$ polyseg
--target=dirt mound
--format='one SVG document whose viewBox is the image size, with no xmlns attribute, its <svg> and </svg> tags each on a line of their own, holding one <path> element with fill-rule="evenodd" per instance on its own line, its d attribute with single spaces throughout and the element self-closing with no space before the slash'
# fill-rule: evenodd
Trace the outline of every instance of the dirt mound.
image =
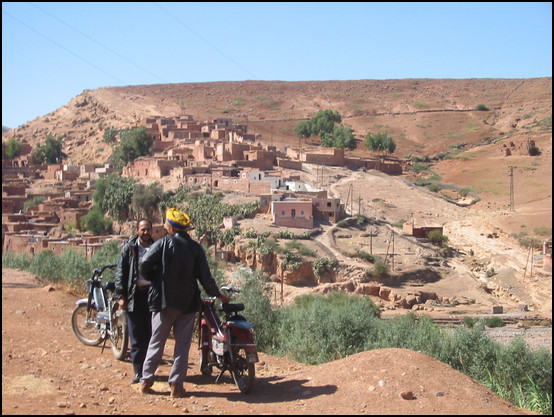
<svg viewBox="0 0 554 417">
<path fill-rule="evenodd" d="M 71 332 L 70 316 L 77 297 L 42 284 L 31 274 L 11 269 L 2 270 L 2 414 L 179 414 L 399 414 L 533 414 L 510 404 L 483 386 L 450 367 L 422 353 L 404 349 L 384 349 L 365 352 L 319 366 L 310 366 L 260 353 L 255 386 L 252 393 L 243 397 L 227 375 L 218 386 L 213 383 L 215 376 L 205 378 L 199 371 L 196 346 L 192 346 L 189 371 L 185 386 L 188 396 L 181 399 L 170 399 L 167 381 L 173 348 L 171 339 L 166 347 L 165 361 L 158 371 L 158 379 L 154 385 L 155 395 L 142 395 L 136 386 L 130 386 L 132 367 L 129 361 L 122 362 L 114 359 L 109 348 L 83 346 Z"/>
</svg>

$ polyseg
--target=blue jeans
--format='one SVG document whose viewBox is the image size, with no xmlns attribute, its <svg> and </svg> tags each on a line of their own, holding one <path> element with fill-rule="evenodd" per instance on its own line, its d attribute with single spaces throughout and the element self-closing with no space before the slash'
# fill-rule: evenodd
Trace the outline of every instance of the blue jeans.
<svg viewBox="0 0 554 417">
<path fill-rule="evenodd" d="M 159 365 L 162 359 L 166 341 L 172 328 L 173 328 L 175 338 L 174 361 L 170 373 L 168 383 L 183 383 L 187 374 L 188 366 L 188 357 L 194 329 L 194 325 L 197 313 L 196 312 L 184 314 L 181 310 L 168 307 L 160 312 L 156 312 L 152 314 L 152 334 L 144 363 L 141 381 L 149 380 L 153 382 L 155 372 Z"/>
</svg>

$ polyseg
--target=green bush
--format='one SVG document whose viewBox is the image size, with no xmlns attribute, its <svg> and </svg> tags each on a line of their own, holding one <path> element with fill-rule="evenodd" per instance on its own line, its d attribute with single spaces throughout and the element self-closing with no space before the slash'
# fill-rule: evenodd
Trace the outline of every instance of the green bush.
<svg viewBox="0 0 554 417">
<path fill-rule="evenodd" d="M 24 270 L 28 270 L 31 263 L 31 258 L 25 253 L 21 253 L 17 255 L 11 252 L 2 255 L 2 268 L 10 268 Z"/>
<path fill-rule="evenodd" d="M 485 318 L 484 321 L 485 325 L 490 328 L 500 327 L 504 327 L 505 325 L 504 321 L 499 317 L 492 317 L 488 318 Z"/>
<path fill-rule="evenodd" d="M 341 292 L 335 291 L 326 296 L 313 294 L 297 297 L 294 305 L 280 309 L 276 332 L 279 336 L 273 351 L 281 355 L 287 355 L 293 359 L 304 363 L 319 364 L 347 356 L 359 351 L 359 346 L 363 346 L 366 337 L 378 324 L 379 308 L 367 297 L 353 297 Z"/>
<path fill-rule="evenodd" d="M 479 111 L 489 111 L 490 109 L 484 104 L 478 104 L 475 109 Z"/>
<path fill-rule="evenodd" d="M 370 263 L 373 263 L 375 260 L 375 256 L 372 255 L 368 253 L 357 248 L 352 256 L 353 257 L 361 259 L 366 261 Z"/>
<path fill-rule="evenodd" d="M 428 238 L 432 244 L 440 247 L 444 247 L 445 246 L 447 241 L 448 241 L 448 237 L 444 235 L 438 230 L 433 230 L 428 233 Z"/>
<path fill-rule="evenodd" d="M 235 302 L 242 302 L 245 306 L 245 313 L 248 320 L 254 325 L 255 339 L 259 350 L 266 351 L 272 348 L 278 335 L 275 332 L 275 322 L 277 318 L 277 312 L 272 310 L 270 301 L 271 289 L 261 275 L 252 271 L 251 269 L 243 267 L 239 267 L 232 276 L 231 282 L 233 287 L 238 287 L 241 291 Z"/>
<path fill-rule="evenodd" d="M 428 171 L 429 169 L 429 168 L 426 164 L 417 162 L 419 163 L 417 163 L 413 164 L 412 169 L 411 167 L 412 172 L 417 173 L 419 173 L 423 171 Z"/>
<path fill-rule="evenodd" d="M 84 254 L 77 252 L 73 248 L 69 248 L 64 251 L 60 257 L 60 260 L 62 265 L 61 276 L 62 280 L 76 287 L 80 286 L 91 274 L 91 267 Z"/>
<path fill-rule="evenodd" d="M 62 264 L 60 259 L 50 250 L 38 253 L 34 256 L 29 266 L 29 271 L 51 282 L 56 283 L 60 282 L 62 278 Z"/>
<path fill-rule="evenodd" d="M 338 262 L 336 259 L 324 258 L 320 258 L 315 261 L 312 264 L 316 277 L 320 277 L 325 273 L 331 272 L 338 264 Z"/>
</svg>

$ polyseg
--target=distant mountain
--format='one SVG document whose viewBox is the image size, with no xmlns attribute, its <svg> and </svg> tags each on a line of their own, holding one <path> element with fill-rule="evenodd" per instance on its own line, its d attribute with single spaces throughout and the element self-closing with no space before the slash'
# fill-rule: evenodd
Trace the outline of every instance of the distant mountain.
<svg viewBox="0 0 554 417">
<path fill-rule="evenodd" d="M 2 125 L 2 134 L 3 134 L 9 131 L 10 130 L 12 129 L 7 127 L 6 127 Z"/>
</svg>

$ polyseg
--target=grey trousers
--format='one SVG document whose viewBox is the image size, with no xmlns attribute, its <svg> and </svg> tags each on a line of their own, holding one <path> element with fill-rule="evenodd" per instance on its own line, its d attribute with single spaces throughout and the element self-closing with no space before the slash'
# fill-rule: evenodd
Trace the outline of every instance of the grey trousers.
<svg viewBox="0 0 554 417">
<path fill-rule="evenodd" d="M 168 307 L 161 311 L 152 314 L 152 334 L 144 363 L 141 381 L 148 380 L 153 382 L 155 372 L 161 362 L 163 355 L 166 342 L 172 327 L 175 335 L 174 361 L 170 373 L 168 383 L 183 383 L 187 374 L 188 366 L 188 358 L 194 327 L 195 320 L 197 313 L 191 313 L 185 314 L 181 311 L 173 308 Z"/>
</svg>

